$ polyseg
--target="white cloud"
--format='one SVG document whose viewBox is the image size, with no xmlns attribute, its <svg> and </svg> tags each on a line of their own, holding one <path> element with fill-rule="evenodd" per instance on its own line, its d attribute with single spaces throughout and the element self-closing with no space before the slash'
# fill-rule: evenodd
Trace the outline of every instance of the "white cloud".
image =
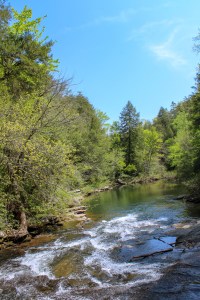
<svg viewBox="0 0 200 300">
<path fill-rule="evenodd" d="M 138 40 L 138 37 L 144 44 L 148 45 L 146 47 L 151 51 L 158 60 L 168 62 L 172 67 L 177 68 L 187 64 L 187 61 L 179 52 L 180 47 L 186 39 L 186 34 L 180 34 L 180 31 L 183 31 L 184 25 L 184 19 L 164 19 L 162 20 L 154 21 L 143 24 L 140 28 L 134 29 L 128 37 L 127 40 L 129 42 L 133 40 Z M 170 32 L 168 38 L 164 42 L 160 43 L 153 43 L 152 40 L 159 39 L 161 35 L 163 36 L 166 32 Z"/>
<path fill-rule="evenodd" d="M 125 23 L 129 22 L 132 18 L 137 12 L 136 10 L 130 8 L 130 9 L 120 11 L 118 14 L 114 15 L 106 16 L 102 16 L 95 19 L 89 22 L 76 27 L 74 28 L 77 29 L 82 29 L 89 28 L 100 25 L 106 23 Z"/>
<path fill-rule="evenodd" d="M 159 60 L 166 60 L 174 67 L 176 67 L 184 65 L 187 63 L 185 59 L 180 55 L 171 49 L 168 48 L 166 43 L 162 44 L 153 46 L 150 48 L 155 55 L 156 55 Z"/>
<path fill-rule="evenodd" d="M 126 9 L 128 10 L 123 10 L 116 15 L 110 16 L 103 16 L 95 20 L 96 25 L 97 24 L 102 23 L 124 23 L 130 21 L 132 18 L 137 12 L 133 9 Z"/>
<path fill-rule="evenodd" d="M 152 36 L 152 35 L 155 31 L 156 30 L 162 28 L 164 29 L 176 26 L 182 26 L 183 22 L 184 23 L 182 19 L 174 19 L 176 20 L 168 19 L 163 19 L 165 20 L 155 21 L 149 22 L 136 29 L 133 30 L 129 35 L 127 39 L 127 41 L 131 41 L 139 37 L 145 38 L 148 36 Z"/>
<path fill-rule="evenodd" d="M 177 31 L 179 30 L 175 29 L 170 35 L 166 41 L 162 43 L 149 46 L 149 48 L 151 51 L 157 58 L 159 60 L 167 61 L 172 67 L 176 68 L 187 64 L 187 63 L 186 59 L 179 54 L 174 48 L 174 44 L 176 37 Z"/>
</svg>

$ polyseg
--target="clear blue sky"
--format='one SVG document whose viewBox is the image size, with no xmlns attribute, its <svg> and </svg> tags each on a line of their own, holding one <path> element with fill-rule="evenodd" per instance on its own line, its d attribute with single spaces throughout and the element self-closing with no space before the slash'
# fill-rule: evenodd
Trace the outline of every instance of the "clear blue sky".
<svg viewBox="0 0 200 300">
<path fill-rule="evenodd" d="M 43 23 L 46 28 L 45 33 L 53 40 L 57 41 L 53 49 L 53 56 L 60 59 L 60 71 L 66 78 L 73 77 L 72 91 L 81 91 L 97 109 L 103 110 L 112 120 L 117 120 L 122 109 L 129 100 L 134 104 L 142 119 L 151 119 L 156 116 L 161 106 L 169 108 L 172 101 L 177 102 L 182 100 L 192 92 L 191 88 L 194 84 L 194 80 L 198 61 L 198 57 L 193 51 L 193 38 L 197 35 L 200 24 L 200 0 L 194 0 L 75 0 L 10 0 L 10 5 L 21 11 L 25 4 L 32 9 L 34 17 L 48 15 Z"/>
</svg>

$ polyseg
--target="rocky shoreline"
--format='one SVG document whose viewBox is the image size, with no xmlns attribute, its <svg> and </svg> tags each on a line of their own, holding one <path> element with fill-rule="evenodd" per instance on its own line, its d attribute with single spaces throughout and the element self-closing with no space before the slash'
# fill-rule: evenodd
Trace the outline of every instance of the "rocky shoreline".
<svg viewBox="0 0 200 300">
<path fill-rule="evenodd" d="M 88 221 L 85 213 L 87 209 L 85 205 L 82 205 L 82 202 L 85 198 L 98 193 L 111 190 L 118 185 L 114 185 L 112 186 L 107 186 L 100 188 L 91 190 L 90 192 L 82 193 L 81 189 L 72 191 L 72 196 L 71 204 L 69 204 L 62 216 L 56 217 L 58 216 L 49 216 L 41 219 L 39 222 L 30 224 L 28 225 L 28 229 L 26 232 L 18 230 L 11 229 L 4 231 L 0 231 L 0 250 L 10 247 L 14 247 L 18 244 L 30 242 L 32 238 L 41 234 L 50 233 L 54 232 L 63 227 L 66 223 L 71 222 L 76 222 L 78 227 L 81 227 L 84 223 Z"/>
</svg>

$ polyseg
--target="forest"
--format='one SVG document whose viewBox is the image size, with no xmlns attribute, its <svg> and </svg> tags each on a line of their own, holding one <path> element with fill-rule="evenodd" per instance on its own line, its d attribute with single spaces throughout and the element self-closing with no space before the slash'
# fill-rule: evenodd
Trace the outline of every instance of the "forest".
<svg viewBox="0 0 200 300">
<path fill-rule="evenodd" d="M 134 100 L 128 100 L 120 115 L 118 120 L 110 124 L 108 116 L 103 112 L 96 109 L 82 93 L 73 94 L 70 89 L 72 80 L 59 77 L 59 61 L 53 57 L 52 52 L 53 41 L 46 37 L 42 25 L 43 17 L 32 20 L 32 10 L 26 7 L 19 13 L 1 0 L 0 5 L 0 159 L 0 230 L 11 228 L 27 231 L 27 223 L 34 219 L 38 220 L 47 215 L 60 215 L 70 200 L 70 192 L 79 188 L 83 192 L 102 186 L 111 185 L 118 181 L 133 182 L 138 178 L 142 179 L 171 177 L 185 183 L 192 195 L 199 196 L 200 192 L 200 74 L 198 65 L 193 91 L 189 96 L 177 103 L 172 102 L 170 109 L 161 107 L 157 115 L 152 121 L 145 121 L 140 119 L 140 114 L 134 106 Z M 200 52 L 200 31 L 194 41 L 194 51 Z"/>
</svg>

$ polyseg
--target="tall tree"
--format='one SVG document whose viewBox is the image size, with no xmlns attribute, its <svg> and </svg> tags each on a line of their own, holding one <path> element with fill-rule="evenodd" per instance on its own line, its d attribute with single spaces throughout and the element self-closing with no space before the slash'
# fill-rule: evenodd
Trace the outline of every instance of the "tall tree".
<svg viewBox="0 0 200 300">
<path fill-rule="evenodd" d="M 173 125 L 176 131 L 176 136 L 172 139 L 171 139 L 169 147 L 169 159 L 172 166 L 175 167 L 178 173 L 178 176 L 186 179 L 192 176 L 193 170 L 193 155 L 194 157 L 192 142 L 191 125 L 191 121 L 188 115 L 185 111 L 180 111 L 173 122 Z"/>
<path fill-rule="evenodd" d="M 145 174 L 149 175 L 151 167 L 152 160 L 154 157 L 154 156 L 158 155 L 159 151 L 161 147 L 162 140 L 160 135 L 156 130 L 154 126 L 151 126 L 151 128 L 143 130 L 143 143 L 141 151 L 143 154 L 143 170 Z"/>
<path fill-rule="evenodd" d="M 27 232 L 27 223 L 26 216 L 39 209 L 46 204 L 46 208 L 53 199 L 58 186 L 70 169 L 71 164 L 69 160 L 71 149 L 63 140 L 60 133 L 67 124 L 69 114 L 67 114 L 68 108 L 66 100 L 63 96 L 63 85 L 57 81 L 52 79 L 51 74 L 54 64 L 50 54 L 50 44 L 46 44 L 39 40 L 41 36 L 39 29 L 40 19 L 30 20 L 32 14 L 31 10 L 25 8 L 20 15 L 13 10 L 12 25 L 5 21 L 3 31 L 4 37 L 0 46 L 0 124 L 0 177 L 1 181 L 0 192 L 0 206 L 5 208 L 8 212 L 7 216 L 11 216 L 18 220 L 20 228 L 23 232 Z M 4 11 L 5 7 L 1 5 L 0 9 Z"/>
<path fill-rule="evenodd" d="M 135 165 L 136 163 L 136 151 L 138 136 L 139 115 L 136 110 L 135 108 L 129 100 L 126 105 L 123 109 L 120 116 L 120 132 L 121 144 L 125 154 L 125 162 L 126 166 L 131 165 Z"/>
<path fill-rule="evenodd" d="M 109 151 L 109 139 L 107 135 L 107 126 L 106 122 L 108 118 L 106 115 L 99 111 L 96 111 L 87 98 L 80 93 L 78 95 L 69 97 L 75 111 L 76 116 L 73 121 L 70 127 L 65 130 L 66 136 L 74 148 L 73 153 L 74 154 L 73 159 L 77 169 L 77 173 L 79 178 L 79 183 L 86 184 L 95 184 L 101 180 L 105 175 L 107 167 L 106 168 L 107 160 L 107 154 Z"/>
<path fill-rule="evenodd" d="M 194 169 L 195 173 L 199 173 L 200 175 L 200 72 L 198 71 L 196 79 L 196 91 L 192 96 L 190 100 L 190 119 L 192 122 L 192 128 L 193 144 L 195 157 L 194 160 Z M 200 67 L 199 65 L 199 71 L 200 69 Z"/>
<path fill-rule="evenodd" d="M 32 10 L 25 7 L 21 13 L 19 13 L 12 8 L 12 13 L 6 15 L 4 5 L 1 8 L 1 13 L 4 17 L 2 30 L 0 48 L 0 81 L 1 85 L 4 85 L 5 89 L 12 96 L 14 100 L 18 100 L 24 94 L 31 92 L 37 92 L 38 95 L 43 95 L 46 90 L 51 78 L 51 72 L 56 70 L 58 61 L 52 58 L 51 50 L 53 42 L 42 38 L 43 30 L 38 29 L 43 18 L 38 18 L 32 21 Z M 12 15 L 12 23 L 9 25 L 9 16 Z"/>
<path fill-rule="evenodd" d="M 166 109 L 162 107 L 161 107 L 156 118 L 153 120 L 153 124 L 158 132 L 161 134 L 162 141 L 163 141 L 161 149 L 160 148 L 161 160 L 162 164 L 169 169 L 170 169 L 170 164 L 168 160 L 168 147 L 167 145 L 169 140 L 173 138 L 175 133 L 174 130 L 172 121 L 175 116 L 174 112 L 171 112 Z"/>
<path fill-rule="evenodd" d="M 171 116 L 170 112 L 166 109 L 162 107 L 161 107 L 158 114 L 156 118 L 155 118 L 153 123 L 156 128 L 161 134 L 164 142 L 168 139 L 172 137 L 173 137 L 173 129 L 171 120 Z"/>
</svg>

